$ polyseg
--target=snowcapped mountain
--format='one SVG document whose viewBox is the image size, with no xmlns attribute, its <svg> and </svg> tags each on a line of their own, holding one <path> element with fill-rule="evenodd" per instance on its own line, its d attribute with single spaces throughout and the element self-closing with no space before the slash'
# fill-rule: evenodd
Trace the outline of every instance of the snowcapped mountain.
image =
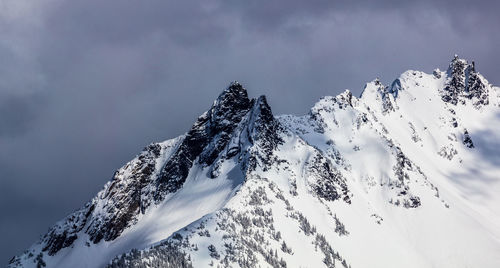
<svg viewBox="0 0 500 268">
<path fill-rule="evenodd" d="M 368 83 L 359 99 L 347 91 L 335 97 L 324 97 L 317 102 L 307 115 L 300 116 L 288 115 L 274 116 L 264 96 L 249 100 L 246 90 L 236 81 L 223 91 L 208 111 L 201 115 L 185 135 L 146 147 L 137 157 L 115 172 L 114 177 L 95 198 L 51 228 L 37 243 L 10 262 L 9 267 L 315 267 L 500 267 L 500 88 L 492 86 L 475 68 L 474 64 L 455 57 L 445 72 L 436 69 L 432 74 L 409 70 L 387 87 L 376 80 Z"/>
</svg>

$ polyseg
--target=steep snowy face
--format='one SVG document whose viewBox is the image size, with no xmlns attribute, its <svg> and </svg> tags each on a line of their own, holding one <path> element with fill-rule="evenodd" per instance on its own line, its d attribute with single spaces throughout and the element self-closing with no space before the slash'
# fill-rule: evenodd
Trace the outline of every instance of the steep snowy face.
<svg viewBox="0 0 500 268">
<path fill-rule="evenodd" d="M 411 70 L 404 73 L 387 87 L 377 79 L 367 83 L 359 99 L 347 91 L 335 97 L 323 97 L 303 116 L 283 115 L 274 117 L 265 97 L 249 100 L 246 90 L 239 83 L 233 83 L 221 93 L 209 110 L 200 117 L 186 134 L 175 139 L 149 145 L 133 160 L 117 171 L 113 178 L 97 196 L 82 208 L 54 226 L 40 241 L 10 263 L 12 267 L 45 265 L 55 267 L 245 267 L 500 267 L 500 197 L 494 193 L 500 191 L 500 114 L 500 89 L 489 84 L 475 69 L 474 64 L 455 56 L 446 72 L 436 70 L 431 74 Z"/>
</svg>

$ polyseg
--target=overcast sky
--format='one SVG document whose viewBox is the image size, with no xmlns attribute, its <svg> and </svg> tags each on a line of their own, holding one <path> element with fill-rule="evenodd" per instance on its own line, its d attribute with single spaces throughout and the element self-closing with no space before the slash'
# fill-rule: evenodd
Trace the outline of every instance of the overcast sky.
<svg viewBox="0 0 500 268">
<path fill-rule="evenodd" d="M 496 1 L 375 1 L 293 0 L 283 1 L 261 0 L 245 1 L 217 0 L 185 1 L 91 0 L 79 1 L 47 0 L 0 0 L 0 266 L 31 245 L 54 223 L 82 205 L 96 194 L 117 169 L 131 159 L 147 144 L 175 137 L 185 132 L 230 81 L 237 80 L 243 83 L 253 98 L 265 93 L 276 115 L 284 113 L 304 114 L 323 95 L 335 95 L 347 88 L 358 95 L 366 82 L 378 77 L 387 84 L 408 68 L 431 72 L 435 68 L 445 69 L 455 53 L 465 58 L 476 61 L 476 67 L 492 84 L 499 84 L 500 40 L 500 4 Z"/>
</svg>

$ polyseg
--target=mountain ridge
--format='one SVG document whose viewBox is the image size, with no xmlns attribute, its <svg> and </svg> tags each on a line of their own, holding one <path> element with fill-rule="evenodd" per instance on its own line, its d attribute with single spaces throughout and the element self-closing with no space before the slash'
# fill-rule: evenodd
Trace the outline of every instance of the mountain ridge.
<svg viewBox="0 0 500 268">
<path fill-rule="evenodd" d="M 420 226 L 414 226 L 417 234 L 430 239 L 429 233 L 447 240 L 458 233 L 443 229 L 449 218 L 438 215 L 445 214 L 460 222 L 453 225 L 457 230 L 467 230 L 475 217 L 492 222 L 479 224 L 472 241 L 485 241 L 486 246 L 473 242 L 492 256 L 491 260 L 480 260 L 477 253 L 466 255 L 465 262 L 482 262 L 485 268 L 500 263 L 499 256 L 492 253 L 500 247 L 498 230 L 500 213 L 494 205 L 482 206 L 460 198 L 463 191 L 450 174 L 457 171 L 460 176 L 471 177 L 470 160 L 484 160 L 485 170 L 476 171 L 475 177 L 496 182 L 495 170 L 499 167 L 475 153 L 484 149 L 484 138 L 476 133 L 482 131 L 494 131 L 493 125 L 485 127 L 479 123 L 498 120 L 499 90 L 488 83 L 475 69 L 475 65 L 455 56 L 446 72 L 435 70 L 432 75 L 410 70 L 404 73 L 389 86 L 382 85 L 378 79 L 367 84 L 358 99 L 349 90 L 334 97 L 322 97 L 305 116 L 280 115 L 274 116 L 264 95 L 251 100 L 241 84 L 233 81 L 219 96 L 208 111 L 201 115 L 187 133 L 175 139 L 149 145 L 133 160 L 117 171 L 102 191 L 82 208 L 55 225 L 41 240 L 21 256 L 12 259 L 10 267 L 55 266 L 90 267 L 107 265 L 114 267 L 205 266 L 209 264 L 227 266 L 253 267 L 259 265 L 278 267 L 295 267 L 299 264 L 332 267 L 336 265 L 362 267 L 367 266 L 354 251 L 362 248 L 360 234 L 368 235 L 368 245 L 375 245 L 385 234 L 394 245 L 384 245 L 383 249 L 398 252 L 417 267 L 446 266 L 453 267 L 454 262 L 446 263 L 440 255 L 423 249 L 424 243 L 407 231 L 406 235 L 384 229 L 378 234 L 367 233 L 352 219 L 363 218 L 372 222 L 361 227 L 372 230 L 382 225 L 394 225 L 398 231 L 413 224 L 398 224 L 404 218 L 420 222 L 431 217 L 439 219 L 441 235 Z M 370 256 L 377 266 L 405 265 L 405 259 L 395 260 L 377 251 L 382 257 Z M 302 245 L 294 238 L 296 232 L 310 244 Z M 134 248 L 145 249 L 121 255 Z M 311 261 L 303 264 L 299 255 Z M 452 242 L 437 242 L 450 247 Z M 463 240 L 450 239 L 454 244 Z"/>
</svg>

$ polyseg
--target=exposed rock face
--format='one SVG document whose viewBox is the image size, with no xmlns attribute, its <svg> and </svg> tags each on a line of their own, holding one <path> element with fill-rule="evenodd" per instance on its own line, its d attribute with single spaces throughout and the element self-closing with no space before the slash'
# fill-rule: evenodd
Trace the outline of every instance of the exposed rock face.
<svg viewBox="0 0 500 268">
<path fill-rule="evenodd" d="M 394 106 L 391 100 L 390 96 L 392 95 L 391 92 L 389 92 L 388 88 L 385 86 L 377 79 L 375 82 L 375 84 L 378 88 L 378 92 L 382 101 L 382 110 L 383 114 L 386 114 L 392 111 L 394 111 Z"/>
<path fill-rule="evenodd" d="M 472 100 L 473 104 L 476 108 L 489 104 L 488 96 L 488 92 L 485 85 L 481 79 L 479 75 L 475 70 L 475 65 L 473 61 L 467 68 L 466 72 L 468 75 L 466 78 L 466 93 L 465 95 L 467 98 Z"/>
<path fill-rule="evenodd" d="M 95 202 L 89 202 L 81 209 L 73 213 L 50 229 L 48 233 L 43 237 L 44 242 L 43 251 L 47 251 L 48 255 L 53 255 L 58 252 L 62 248 L 69 247 L 78 237 L 78 233 L 82 230 L 95 207 Z"/>
<path fill-rule="evenodd" d="M 463 140 L 463 144 L 469 148 L 474 148 L 474 145 L 472 140 L 467 130 L 464 131 Z"/>
<path fill-rule="evenodd" d="M 350 203 L 349 191 L 345 179 L 340 171 L 333 167 L 332 163 L 318 152 L 307 164 L 308 177 L 313 178 L 311 181 L 311 186 L 313 190 L 319 197 L 329 201 L 334 201 L 338 199 L 343 199 L 346 203 Z"/>
<path fill-rule="evenodd" d="M 396 98 L 398 97 L 399 91 L 403 90 L 400 79 L 395 79 L 391 85 L 389 92 L 390 93 Z"/>
<path fill-rule="evenodd" d="M 107 242 L 118 237 L 124 229 L 132 224 L 136 215 L 144 211 L 149 205 L 149 201 L 143 198 L 143 189 L 152 182 L 156 166 L 156 162 L 159 157 L 162 150 L 161 145 L 157 144 L 151 144 L 145 148 L 143 152 L 138 156 L 137 160 L 130 163 L 115 173 L 110 185 L 106 189 L 99 203 L 99 212 L 93 215 L 85 232 L 90 235 L 90 240 L 94 243 L 98 243 L 103 239 Z"/>
<path fill-rule="evenodd" d="M 465 103 L 465 99 L 471 100 L 475 108 L 479 109 L 480 107 L 489 103 L 487 90 L 485 85 L 476 71 L 474 62 L 469 64 L 466 60 L 458 58 L 455 54 L 454 58 L 451 62 L 447 72 L 448 80 L 441 96 L 442 100 L 451 104 L 456 105 L 459 103 Z"/>
<path fill-rule="evenodd" d="M 283 142 L 282 138 L 280 137 L 281 127 L 277 120 L 274 117 L 265 97 L 260 95 L 249 115 L 248 124 L 246 128 L 249 142 L 254 146 L 250 151 L 247 163 L 244 164 L 250 171 L 255 170 L 256 166 L 259 165 L 265 170 L 277 159 L 273 156 L 273 152 L 277 147 L 277 146 Z"/>
<path fill-rule="evenodd" d="M 216 159 L 229 142 L 232 133 L 239 123 L 249 110 L 254 101 L 249 100 L 245 89 L 238 83 L 233 83 L 217 98 L 210 110 L 199 117 L 176 152 L 163 168 L 156 181 L 157 190 L 154 194 L 154 198 L 156 202 L 163 200 L 165 194 L 177 191 L 183 184 L 195 159 L 199 158 L 199 162 L 205 166 L 211 166 Z"/>
<path fill-rule="evenodd" d="M 450 65 L 447 72 L 449 79 L 443 93 L 442 98 L 443 101 L 450 103 L 454 105 L 457 105 L 460 96 L 465 90 L 465 71 L 467 67 L 467 63 L 465 60 L 457 58 L 456 54 Z"/>
<path fill-rule="evenodd" d="M 89 240 L 94 243 L 99 243 L 103 238 L 106 242 L 112 240 L 119 236 L 124 229 L 134 223 L 135 216 L 145 209 L 150 203 L 142 197 L 144 188 L 151 183 L 158 159 L 163 150 L 160 144 L 155 143 L 148 146 L 141 152 L 137 158 L 130 162 L 122 168 L 115 172 L 112 180 L 108 183 L 103 191 L 99 193 L 97 197 L 90 201 L 85 206 L 54 226 L 43 238 L 44 242 L 43 250 L 47 252 L 49 255 L 53 255 L 63 248 L 69 247 L 78 237 L 78 232 L 83 231 L 89 235 Z"/>
</svg>

